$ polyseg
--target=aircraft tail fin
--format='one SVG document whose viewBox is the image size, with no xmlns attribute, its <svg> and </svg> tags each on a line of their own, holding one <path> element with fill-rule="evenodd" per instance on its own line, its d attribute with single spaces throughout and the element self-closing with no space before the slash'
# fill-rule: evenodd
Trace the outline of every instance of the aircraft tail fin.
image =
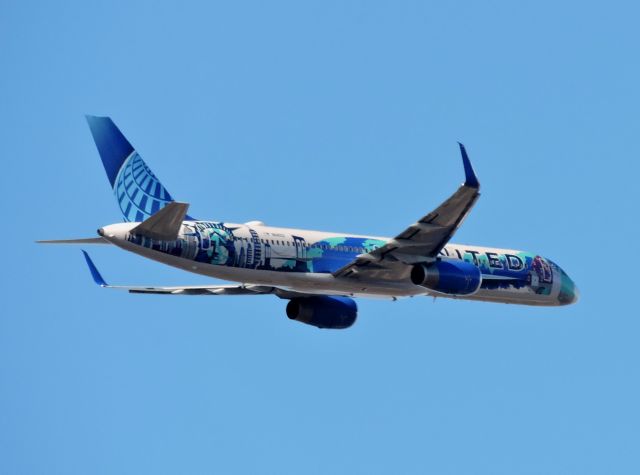
<svg viewBox="0 0 640 475">
<path fill-rule="evenodd" d="M 168 192 L 129 142 L 109 117 L 100 117 L 87 115 L 86 118 L 104 167 L 125 221 L 133 221 L 140 222 L 149 218 L 174 200 Z"/>
</svg>

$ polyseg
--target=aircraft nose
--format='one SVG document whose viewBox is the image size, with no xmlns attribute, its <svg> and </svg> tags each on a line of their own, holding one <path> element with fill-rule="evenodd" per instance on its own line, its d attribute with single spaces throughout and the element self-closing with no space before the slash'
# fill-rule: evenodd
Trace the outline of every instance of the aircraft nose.
<svg viewBox="0 0 640 475">
<path fill-rule="evenodd" d="M 574 298 L 572 302 L 572 303 L 576 303 L 579 299 L 580 298 L 580 294 L 579 290 L 575 284 L 574 285 Z"/>
<path fill-rule="evenodd" d="M 558 301 L 560 305 L 568 305 L 576 303 L 578 300 L 580 295 L 579 291 L 577 287 L 571 278 L 563 271 L 561 271 L 561 287 L 558 296 Z"/>
</svg>

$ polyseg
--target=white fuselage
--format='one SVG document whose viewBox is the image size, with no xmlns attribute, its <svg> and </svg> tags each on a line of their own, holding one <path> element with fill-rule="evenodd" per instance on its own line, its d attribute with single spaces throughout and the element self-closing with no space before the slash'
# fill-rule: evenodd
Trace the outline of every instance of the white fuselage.
<svg viewBox="0 0 640 475">
<path fill-rule="evenodd" d="M 478 266 L 489 284 L 494 279 L 504 277 L 506 282 L 517 281 L 518 285 L 484 286 L 472 295 L 462 297 L 435 292 L 412 283 L 410 279 L 411 266 L 399 262 L 392 278 L 384 275 L 352 278 L 334 277 L 332 272 L 347 264 L 357 256 L 385 243 L 389 238 L 314 231 L 266 226 L 261 223 L 238 224 L 206 222 L 185 222 L 179 238 L 181 242 L 179 252 L 171 248 L 174 243 L 144 241 L 135 243 L 129 231 L 139 223 L 121 223 L 103 227 L 99 233 L 110 242 L 126 250 L 187 271 L 216 278 L 248 284 L 275 286 L 299 292 L 323 295 L 338 295 L 392 299 L 422 295 L 530 305 L 560 305 L 565 303 L 560 298 L 563 287 L 569 285 L 566 274 L 553 263 L 537 255 L 516 250 L 448 244 L 440 254 L 440 258 L 464 260 Z M 306 267 L 301 271 L 295 270 L 301 263 Z M 224 248 L 219 244 L 224 239 Z"/>
</svg>

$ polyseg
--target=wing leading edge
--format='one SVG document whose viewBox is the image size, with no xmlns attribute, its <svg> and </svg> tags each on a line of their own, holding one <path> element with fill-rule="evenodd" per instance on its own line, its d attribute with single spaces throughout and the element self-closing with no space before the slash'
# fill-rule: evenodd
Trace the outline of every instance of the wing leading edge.
<svg viewBox="0 0 640 475">
<path fill-rule="evenodd" d="M 241 285 L 179 286 L 127 286 L 111 285 L 106 282 L 91 259 L 87 252 L 83 250 L 83 254 L 93 279 L 95 283 L 101 287 L 125 290 L 131 293 L 146 294 L 185 295 L 216 295 L 220 296 L 241 295 L 262 295 L 273 294 L 281 298 L 286 299 L 307 296 L 307 294 L 300 293 L 277 287 L 245 284 Z"/>
<path fill-rule="evenodd" d="M 333 273 L 335 277 L 344 277 L 353 276 L 370 269 L 378 271 L 387 267 L 388 264 L 399 262 L 409 264 L 428 261 L 436 257 L 449 241 L 466 217 L 479 197 L 480 184 L 474 171 L 463 144 L 459 143 L 465 174 L 465 182 L 459 187 L 457 191 L 438 207 L 407 228 L 395 237 L 379 248 L 366 254 L 359 255 L 355 260 Z"/>
</svg>

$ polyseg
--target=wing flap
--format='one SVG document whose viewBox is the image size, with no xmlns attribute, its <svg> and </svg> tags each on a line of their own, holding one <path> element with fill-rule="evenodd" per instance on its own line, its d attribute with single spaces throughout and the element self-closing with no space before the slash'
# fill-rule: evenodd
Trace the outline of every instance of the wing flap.
<svg viewBox="0 0 640 475">
<path fill-rule="evenodd" d="M 142 294 L 183 295 L 218 295 L 222 296 L 237 295 L 261 295 L 275 293 L 275 287 L 257 286 L 227 285 L 221 285 L 217 286 L 195 286 L 173 287 L 138 287 L 116 286 L 105 286 L 108 288 L 118 288 L 127 290 L 131 293 Z"/>
</svg>

